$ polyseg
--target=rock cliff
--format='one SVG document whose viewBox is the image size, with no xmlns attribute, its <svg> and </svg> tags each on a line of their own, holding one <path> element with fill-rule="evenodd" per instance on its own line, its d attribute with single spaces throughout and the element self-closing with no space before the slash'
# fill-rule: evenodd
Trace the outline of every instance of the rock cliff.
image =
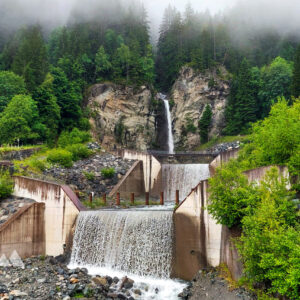
<svg viewBox="0 0 300 300">
<path fill-rule="evenodd" d="M 102 145 L 108 149 L 112 149 L 116 147 L 124 147 L 139 150 L 145 150 L 150 148 L 156 137 L 155 128 L 155 118 L 154 114 L 151 110 L 151 105 L 152 95 L 151 91 L 144 86 L 138 88 L 126 87 L 109 83 L 92 85 L 89 93 L 88 106 L 91 112 L 91 117 L 90 121 L 94 138 L 100 141 Z"/>
<path fill-rule="evenodd" d="M 225 69 L 219 68 L 219 70 L 214 72 L 207 72 L 204 74 L 199 73 L 188 67 L 183 67 L 172 89 L 170 97 L 172 108 L 172 116 L 174 140 L 177 149 L 191 150 L 200 144 L 200 137 L 198 127 L 198 122 L 202 115 L 207 104 L 211 106 L 213 114 L 212 124 L 210 129 L 209 136 L 219 136 L 225 125 L 224 110 L 225 110 L 226 100 L 229 94 L 229 82 L 225 79 L 228 75 Z"/>
</svg>

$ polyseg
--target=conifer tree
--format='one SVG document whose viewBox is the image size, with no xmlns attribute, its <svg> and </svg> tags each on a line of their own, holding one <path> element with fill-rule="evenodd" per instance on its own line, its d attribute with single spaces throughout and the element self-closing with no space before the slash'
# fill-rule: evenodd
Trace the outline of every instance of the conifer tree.
<svg viewBox="0 0 300 300">
<path fill-rule="evenodd" d="M 41 27 L 37 26 L 33 26 L 26 31 L 24 38 L 18 50 L 13 62 L 12 68 L 15 73 L 19 75 L 24 77 L 28 91 L 32 92 L 43 82 L 48 71 L 48 63 L 46 47 L 42 36 Z"/>
<path fill-rule="evenodd" d="M 209 141 L 208 140 L 209 129 L 211 125 L 212 119 L 212 113 L 211 106 L 207 104 L 200 120 L 198 126 L 200 130 L 201 143 L 205 143 Z"/>
<path fill-rule="evenodd" d="M 292 86 L 292 95 L 296 98 L 300 97 L 300 45 L 299 45 L 296 52 L 295 58 L 293 75 Z"/>
</svg>

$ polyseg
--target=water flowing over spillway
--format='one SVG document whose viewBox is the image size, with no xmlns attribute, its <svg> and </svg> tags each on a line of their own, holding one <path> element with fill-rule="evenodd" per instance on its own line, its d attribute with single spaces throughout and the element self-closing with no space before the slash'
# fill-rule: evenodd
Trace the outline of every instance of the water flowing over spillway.
<svg viewBox="0 0 300 300">
<path fill-rule="evenodd" d="M 208 179 L 210 177 L 209 166 L 208 164 L 163 164 L 162 167 L 163 185 L 164 187 L 165 201 L 174 203 L 176 190 L 179 190 L 179 198 L 182 202 L 190 193 L 192 188 L 194 188 L 198 185 L 200 181 Z"/>
<path fill-rule="evenodd" d="M 172 211 L 157 211 L 154 213 L 150 211 L 98 211 L 96 212 L 81 212 L 78 218 L 74 240 L 71 262 L 81 265 L 90 265 L 116 269 L 120 271 L 124 271 L 142 276 L 153 276 L 161 278 L 169 278 L 171 269 L 173 225 L 172 220 Z"/>
<path fill-rule="evenodd" d="M 142 290 L 142 295 L 136 299 L 172 300 L 178 299 L 177 295 L 181 292 L 185 284 L 170 279 L 171 267 L 173 251 L 173 211 L 131 210 L 105 210 L 99 211 L 80 212 L 77 221 L 70 264 L 69 268 L 83 267 L 87 268 L 92 275 L 105 275 L 121 277 L 126 275 L 135 281 L 134 287 Z"/>
</svg>

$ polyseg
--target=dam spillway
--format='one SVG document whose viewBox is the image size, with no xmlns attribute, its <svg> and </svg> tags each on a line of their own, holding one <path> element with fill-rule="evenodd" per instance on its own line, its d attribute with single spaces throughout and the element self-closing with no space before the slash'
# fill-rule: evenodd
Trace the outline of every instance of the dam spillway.
<svg viewBox="0 0 300 300">
<path fill-rule="evenodd" d="M 73 249 L 71 259 L 71 264 L 99 267 L 110 268 L 120 271 L 124 271 L 141 276 L 151 276 L 161 278 L 170 278 L 172 256 L 173 230 L 172 211 L 133 211 L 106 211 L 82 212 L 79 214 L 73 244 Z"/>
<path fill-rule="evenodd" d="M 210 177 L 209 166 L 208 164 L 162 164 L 162 174 L 165 199 L 166 202 L 173 202 L 174 204 L 176 190 L 179 190 L 179 198 L 180 202 L 184 200 L 190 193 L 192 188 L 194 188 L 198 185 L 200 181 L 208 179 Z"/>
</svg>

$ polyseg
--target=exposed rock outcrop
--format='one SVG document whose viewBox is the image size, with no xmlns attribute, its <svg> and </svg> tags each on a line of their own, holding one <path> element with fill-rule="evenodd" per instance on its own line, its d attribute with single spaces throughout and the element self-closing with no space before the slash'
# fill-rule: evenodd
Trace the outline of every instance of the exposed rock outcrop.
<svg viewBox="0 0 300 300">
<path fill-rule="evenodd" d="M 173 106 L 172 110 L 173 128 L 174 139 L 176 148 L 190 150 L 200 145 L 200 137 L 198 127 L 198 122 L 202 115 L 207 104 L 211 106 L 213 114 L 212 125 L 209 134 L 210 137 L 215 136 L 219 136 L 225 125 L 224 110 L 225 110 L 226 100 L 229 94 L 229 82 L 225 79 L 228 75 L 225 69 L 219 68 L 218 72 L 207 72 L 203 74 L 195 71 L 191 68 L 187 67 L 183 67 L 171 91 L 171 98 Z M 193 130 L 186 130 L 188 127 L 193 127 Z M 192 125 L 194 126 L 188 126 L 188 124 Z"/>
<path fill-rule="evenodd" d="M 155 117 L 151 110 L 151 105 L 152 95 L 151 91 L 144 86 L 138 88 L 126 87 L 110 83 L 104 84 L 95 84 L 90 90 L 88 102 L 88 106 L 91 111 L 91 122 L 93 130 L 93 134 L 96 139 L 100 141 L 102 145 L 108 149 L 112 149 L 118 146 L 140 150 L 145 150 L 150 148 L 156 137 L 155 130 Z"/>
</svg>

